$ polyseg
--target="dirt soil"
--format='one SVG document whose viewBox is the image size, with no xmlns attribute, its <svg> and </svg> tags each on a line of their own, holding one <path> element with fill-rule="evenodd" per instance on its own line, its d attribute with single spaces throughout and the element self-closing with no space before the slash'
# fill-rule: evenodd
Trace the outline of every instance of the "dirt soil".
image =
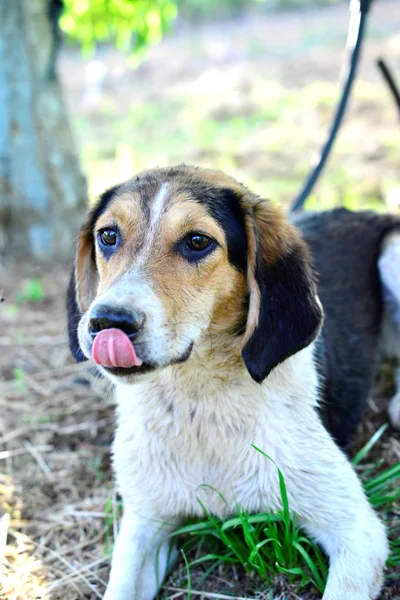
<svg viewBox="0 0 400 600">
<path fill-rule="evenodd" d="M 64 306 L 68 275 L 66 265 L 16 264 L 7 258 L 0 266 L 0 294 L 7 299 L 0 307 L 0 503 L 0 559 L 0 600 L 69 600 L 102 598 L 109 572 L 109 553 L 118 525 L 120 505 L 113 487 L 110 465 L 110 448 L 114 427 L 113 399 L 109 389 L 70 358 L 66 340 Z M 102 57 L 111 75 L 105 92 L 122 122 L 130 101 L 162 102 L 178 87 L 193 86 L 200 81 L 217 82 L 219 72 L 227 74 L 243 92 L 237 110 L 246 110 L 246 91 L 253 73 L 269 71 L 284 86 L 299 90 L 315 80 L 333 82 L 342 64 L 341 38 L 325 36 L 332 21 L 338 31 L 346 30 L 347 9 L 343 6 L 332 9 L 315 11 L 304 16 L 288 14 L 271 17 L 251 17 L 180 34 L 153 50 L 137 71 L 128 73 L 119 56 L 104 50 Z M 394 132 L 398 121 L 384 86 L 372 100 L 363 98 L 352 110 L 360 129 L 347 132 L 366 141 L 361 152 L 351 158 L 352 168 L 358 179 L 372 171 L 377 182 L 396 182 L 396 154 L 382 142 L 381 132 Z M 277 580 L 273 590 L 238 570 L 221 566 L 202 582 L 203 571 L 192 569 L 193 598 L 256 598 L 260 600 L 316 600 L 319 596 L 311 588 L 300 595 L 283 580 Z M 93 144 L 103 144 L 109 133 L 104 115 L 81 101 L 85 91 L 83 62 L 71 51 L 62 57 L 61 70 L 67 93 L 67 100 L 79 125 L 78 140 L 82 150 L 86 134 Z M 374 87 L 381 84 L 370 60 L 383 52 L 400 71 L 400 11 L 394 2 L 381 2 L 376 10 L 375 31 L 364 58 L 361 77 Z M 264 157 L 256 129 L 246 147 L 238 149 L 233 167 L 240 174 L 250 173 L 249 179 L 260 182 L 269 168 L 283 179 L 300 147 L 281 147 L 270 162 Z M 379 380 L 368 414 L 359 433 L 354 450 L 360 447 L 386 419 L 385 400 L 392 392 L 385 376 Z M 115 146 L 96 159 L 96 169 L 83 157 L 92 177 L 91 189 L 94 194 L 118 176 L 113 166 Z M 399 434 L 389 428 L 373 453 L 389 466 L 400 460 Z M 314 133 L 331 112 L 324 109 L 324 118 L 303 106 L 307 128 L 312 132 L 300 152 L 310 155 L 317 147 L 322 135 Z M 173 572 L 160 596 L 171 599 L 187 597 L 187 579 L 183 564 Z M 219 153 L 188 146 L 185 161 L 211 165 Z M 400 574 L 392 572 L 380 600 L 400 600 Z M 34 278 L 41 278 L 44 297 L 35 302 L 28 291 Z M 323 38 L 304 49 L 305 30 Z M 236 110 L 233 95 L 223 109 L 230 115 Z M 400 523 L 399 506 L 391 514 L 392 524 Z M 161 163 L 171 158 L 166 151 L 155 158 Z M 293 191 L 284 189 L 282 200 L 288 202 Z M 293 52 L 300 40 L 302 51 Z M 226 121 L 225 112 L 216 116 Z"/>
</svg>

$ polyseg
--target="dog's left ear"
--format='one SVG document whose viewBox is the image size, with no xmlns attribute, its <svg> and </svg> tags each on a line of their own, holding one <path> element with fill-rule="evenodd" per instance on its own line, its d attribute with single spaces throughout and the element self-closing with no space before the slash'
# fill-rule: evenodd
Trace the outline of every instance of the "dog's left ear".
<svg viewBox="0 0 400 600">
<path fill-rule="evenodd" d="M 253 379 L 260 383 L 267 377 L 271 370 L 284 360 L 310 344 L 318 334 L 322 321 L 322 309 L 317 294 L 308 248 L 295 228 L 289 224 L 279 208 L 263 200 L 256 200 L 245 207 L 245 224 L 248 248 L 248 269 L 247 274 L 249 294 L 249 308 L 242 352 L 242 356 L 248 370 Z"/>
</svg>

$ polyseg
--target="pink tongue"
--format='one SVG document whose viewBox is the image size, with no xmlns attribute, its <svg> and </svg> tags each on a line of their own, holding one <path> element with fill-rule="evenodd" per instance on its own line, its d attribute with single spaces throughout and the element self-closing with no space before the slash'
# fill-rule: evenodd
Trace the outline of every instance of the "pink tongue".
<svg viewBox="0 0 400 600">
<path fill-rule="evenodd" d="M 92 349 L 92 358 L 96 363 L 105 367 L 118 367 L 127 368 L 135 366 L 140 367 L 144 361 L 137 357 L 133 346 L 128 336 L 122 330 L 115 328 L 101 330 L 95 337 Z"/>
</svg>

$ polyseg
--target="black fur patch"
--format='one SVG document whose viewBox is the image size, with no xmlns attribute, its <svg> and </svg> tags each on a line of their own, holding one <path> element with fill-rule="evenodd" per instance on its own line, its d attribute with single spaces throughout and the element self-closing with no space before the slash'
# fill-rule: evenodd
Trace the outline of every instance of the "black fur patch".
<svg viewBox="0 0 400 600">
<path fill-rule="evenodd" d="M 292 355 L 309 345 L 318 333 L 322 318 L 321 310 L 314 297 L 315 289 L 310 268 L 305 258 L 303 249 L 299 247 L 294 249 L 277 260 L 272 266 L 264 264 L 261 258 L 257 257 L 255 277 L 260 290 L 261 301 L 258 325 L 243 349 L 242 354 L 245 363 L 253 379 L 258 382 L 262 382 L 272 369 Z"/>
<path fill-rule="evenodd" d="M 325 317 L 321 335 L 317 344 L 317 363 L 321 377 L 323 399 L 320 410 L 326 427 L 341 447 L 350 443 L 367 405 L 368 398 L 371 393 L 376 370 L 383 306 L 382 287 L 377 266 L 382 241 L 386 235 L 394 230 L 400 231 L 400 220 L 398 216 L 362 211 L 354 213 L 345 209 L 337 209 L 316 213 L 304 213 L 293 218 L 293 222 L 301 231 L 311 250 L 318 276 L 318 293 L 323 306 Z"/>
<path fill-rule="evenodd" d="M 94 234 L 94 228 L 97 221 L 102 214 L 103 214 L 114 197 L 117 194 L 121 187 L 120 185 L 117 185 L 105 191 L 100 197 L 98 201 L 92 210 L 89 215 L 89 227 L 93 237 Z M 93 241 L 94 243 L 94 236 Z"/>
<path fill-rule="evenodd" d="M 228 253 L 228 257 L 231 263 L 241 272 L 245 272 L 247 267 L 247 239 L 244 226 L 244 219 L 239 200 L 234 192 L 230 188 L 218 190 L 215 198 L 212 196 L 206 203 L 209 208 L 212 215 L 224 231 L 227 241 Z"/>
<path fill-rule="evenodd" d="M 77 333 L 79 322 L 82 316 L 77 305 L 75 285 L 75 274 L 73 269 L 72 272 L 67 293 L 67 326 L 68 330 L 69 346 L 71 353 L 76 361 L 77 362 L 82 362 L 87 360 L 80 347 Z"/>
<path fill-rule="evenodd" d="M 185 192 L 191 195 L 195 201 L 204 204 L 208 209 L 211 215 L 224 231 L 227 240 L 228 256 L 230 262 L 241 272 L 245 272 L 247 267 L 247 240 L 244 225 L 244 219 L 240 205 L 240 201 L 234 191 L 228 188 L 223 188 L 217 187 L 198 181 L 194 181 L 189 187 L 180 189 L 179 192 Z"/>
</svg>

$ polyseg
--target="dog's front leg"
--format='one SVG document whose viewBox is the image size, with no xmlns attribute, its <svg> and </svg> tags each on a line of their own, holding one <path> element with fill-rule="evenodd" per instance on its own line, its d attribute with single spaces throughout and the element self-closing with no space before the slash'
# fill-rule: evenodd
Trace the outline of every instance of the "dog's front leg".
<svg viewBox="0 0 400 600">
<path fill-rule="evenodd" d="M 121 523 L 120 530 L 113 553 L 110 578 L 103 600 L 153 600 L 165 576 L 170 561 L 170 543 L 169 536 L 176 526 L 162 523 L 154 519 L 140 517 L 131 511 L 125 510 Z"/>
<path fill-rule="evenodd" d="M 327 528 L 322 525 L 309 525 L 305 528 L 324 548 L 329 556 L 330 562 L 329 574 L 323 600 L 372 600 L 378 597 L 383 581 L 383 570 L 388 554 L 386 537 L 381 523 L 374 513 L 361 510 L 359 517 L 353 524 L 338 521 L 336 528 Z"/>
<path fill-rule="evenodd" d="M 396 383 L 396 393 L 390 401 L 389 403 L 388 412 L 391 424 L 398 429 L 400 429 L 400 368 L 397 368 L 395 373 Z"/>
<path fill-rule="evenodd" d="M 304 431 L 296 450 L 302 450 L 293 455 L 288 471 L 288 488 L 292 496 L 292 506 L 298 516 L 298 521 L 323 548 L 329 556 L 330 564 L 329 574 L 323 600 L 372 600 L 378 596 L 382 584 L 384 567 L 388 554 L 388 544 L 385 528 L 365 497 L 361 484 L 348 460 L 323 427 L 314 423 L 308 431 Z"/>
</svg>

